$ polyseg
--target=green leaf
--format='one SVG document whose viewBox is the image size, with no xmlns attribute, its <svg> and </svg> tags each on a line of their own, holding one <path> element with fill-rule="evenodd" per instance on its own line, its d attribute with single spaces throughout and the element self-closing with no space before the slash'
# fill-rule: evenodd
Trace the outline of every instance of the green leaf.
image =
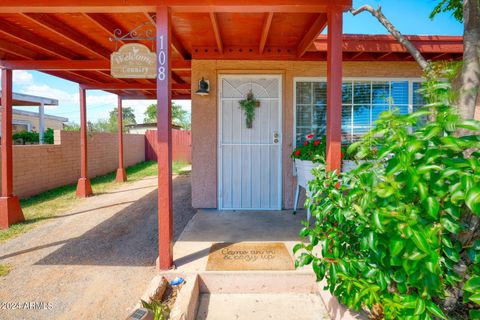
<svg viewBox="0 0 480 320">
<path fill-rule="evenodd" d="M 424 207 L 427 209 L 427 213 L 434 219 L 438 219 L 438 215 L 440 206 L 438 201 L 435 197 L 429 196 L 428 198 L 427 196 L 425 203 L 424 202 Z"/>
<path fill-rule="evenodd" d="M 307 227 L 303 228 L 302 228 L 299 234 L 300 237 L 302 238 L 308 236 L 310 232 L 310 229 Z"/>
<path fill-rule="evenodd" d="M 302 266 L 310 264 L 312 262 L 313 258 L 312 256 L 306 253 L 302 253 L 299 259 L 298 260 L 299 266 Z"/>
<path fill-rule="evenodd" d="M 447 248 L 449 247 L 445 247 L 442 249 L 443 251 L 449 259 L 455 262 L 458 262 L 460 259 L 460 255 L 455 249 Z"/>
<path fill-rule="evenodd" d="M 415 309 L 414 312 L 415 315 L 420 315 L 424 313 L 425 309 L 425 303 L 424 299 L 420 298 L 417 298 L 416 303 Z"/>
<path fill-rule="evenodd" d="M 466 120 L 463 120 L 458 124 L 457 125 L 458 128 L 461 128 L 466 129 L 472 131 L 479 131 L 480 129 L 480 122 L 476 120 L 470 119 Z"/>
<path fill-rule="evenodd" d="M 463 288 L 464 291 L 473 292 L 475 292 L 480 291 L 480 276 L 474 276 L 468 280 L 465 284 Z"/>
<path fill-rule="evenodd" d="M 399 237 L 392 237 L 389 243 L 390 254 L 393 256 L 396 256 L 400 254 L 403 249 L 405 244 L 405 240 Z"/>
<path fill-rule="evenodd" d="M 480 310 L 471 310 L 469 311 L 470 319 L 480 319 Z"/>
<path fill-rule="evenodd" d="M 476 186 L 471 188 L 467 191 L 467 193 L 465 198 L 465 202 L 472 212 L 478 215 L 480 215 L 480 186 Z"/>
<path fill-rule="evenodd" d="M 456 234 L 460 231 L 460 225 L 447 217 L 444 217 L 440 219 L 440 221 L 443 227 L 450 232 Z"/>
<path fill-rule="evenodd" d="M 469 297 L 469 300 L 472 301 L 477 304 L 480 305 L 480 293 L 477 293 Z"/>
<path fill-rule="evenodd" d="M 415 244 L 418 248 L 426 253 L 428 253 L 430 252 L 430 248 L 424 235 L 423 231 L 419 230 L 412 230 L 412 238 L 411 238 Z"/>
<path fill-rule="evenodd" d="M 440 308 L 434 303 L 431 301 L 426 301 L 426 307 L 429 312 L 435 316 L 440 318 L 443 319 L 447 320 L 446 316 L 444 314 Z"/>
<path fill-rule="evenodd" d="M 293 248 L 293 252 L 294 254 L 304 246 L 300 243 L 296 244 Z"/>
<path fill-rule="evenodd" d="M 423 259 L 426 255 L 425 253 L 422 253 L 418 251 L 414 251 L 406 256 L 407 259 L 410 260 L 419 260 Z"/>
<path fill-rule="evenodd" d="M 376 234 L 372 231 L 370 231 L 368 235 L 367 241 L 368 239 L 368 245 L 372 251 L 376 252 L 379 249 L 375 247 L 377 242 L 376 239 Z"/>
<path fill-rule="evenodd" d="M 379 231 L 383 232 L 384 231 L 383 228 L 382 224 L 380 220 L 380 215 L 378 211 L 375 211 L 373 214 L 373 218 L 375 226 L 379 229 Z"/>
</svg>

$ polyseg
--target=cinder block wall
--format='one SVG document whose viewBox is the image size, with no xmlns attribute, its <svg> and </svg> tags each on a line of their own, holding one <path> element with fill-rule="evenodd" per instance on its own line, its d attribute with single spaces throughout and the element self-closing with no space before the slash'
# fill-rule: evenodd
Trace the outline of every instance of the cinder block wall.
<svg viewBox="0 0 480 320">
<path fill-rule="evenodd" d="M 25 198 L 59 186 L 76 183 L 80 174 L 80 133 L 55 130 L 55 145 L 13 145 L 14 193 L 21 198 Z M 108 173 L 116 170 L 118 166 L 118 135 L 114 133 L 96 133 L 88 136 L 88 172 L 90 178 Z M 124 157 L 126 167 L 145 161 L 145 138 L 143 134 L 124 134 Z"/>
</svg>

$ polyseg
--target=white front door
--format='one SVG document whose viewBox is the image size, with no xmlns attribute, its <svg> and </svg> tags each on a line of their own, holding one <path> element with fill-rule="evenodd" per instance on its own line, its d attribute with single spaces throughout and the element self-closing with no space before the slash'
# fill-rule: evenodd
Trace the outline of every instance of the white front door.
<svg viewBox="0 0 480 320">
<path fill-rule="evenodd" d="M 282 133 L 281 118 L 281 81 L 281 75 L 224 75 L 219 77 L 219 129 L 218 154 L 219 158 L 218 187 L 219 185 L 218 196 L 219 209 L 266 210 L 281 210 L 281 171 L 282 167 L 281 158 Z M 247 128 L 245 118 L 244 111 L 240 109 L 239 101 L 245 99 L 250 90 L 260 103 L 259 107 L 255 109 L 255 115 L 252 128 Z"/>
</svg>

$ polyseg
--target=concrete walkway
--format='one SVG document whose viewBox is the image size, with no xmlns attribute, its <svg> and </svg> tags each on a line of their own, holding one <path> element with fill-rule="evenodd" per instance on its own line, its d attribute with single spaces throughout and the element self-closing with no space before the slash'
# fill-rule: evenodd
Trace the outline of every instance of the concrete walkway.
<svg viewBox="0 0 480 320">
<path fill-rule="evenodd" d="M 149 177 L 134 183 L 125 185 L 108 193 L 82 200 L 76 208 L 56 217 L 25 234 L 0 245 L 0 263 L 7 263 L 13 266 L 12 272 L 5 277 L 0 277 L 0 319 L 123 319 L 138 300 L 155 273 L 155 260 L 158 254 L 157 243 L 157 221 L 156 210 L 157 204 L 156 177 Z M 190 176 L 176 176 L 173 183 L 174 201 L 174 236 L 176 239 L 195 212 L 191 207 Z M 4 305 L 5 301 L 14 304 Z"/>
</svg>

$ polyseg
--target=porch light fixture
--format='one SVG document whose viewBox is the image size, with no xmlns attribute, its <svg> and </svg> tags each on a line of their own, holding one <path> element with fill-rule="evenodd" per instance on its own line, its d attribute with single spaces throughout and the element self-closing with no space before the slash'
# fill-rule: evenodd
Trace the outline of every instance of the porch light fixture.
<svg viewBox="0 0 480 320">
<path fill-rule="evenodd" d="M 198 89 L 195 93 L 198 95 L 203 96 L 205 96 L 209 94 L 209 82 L 208 80 L 204 80 L 203 76 L 202 78 L 199 82 Z"/>
</svg>

